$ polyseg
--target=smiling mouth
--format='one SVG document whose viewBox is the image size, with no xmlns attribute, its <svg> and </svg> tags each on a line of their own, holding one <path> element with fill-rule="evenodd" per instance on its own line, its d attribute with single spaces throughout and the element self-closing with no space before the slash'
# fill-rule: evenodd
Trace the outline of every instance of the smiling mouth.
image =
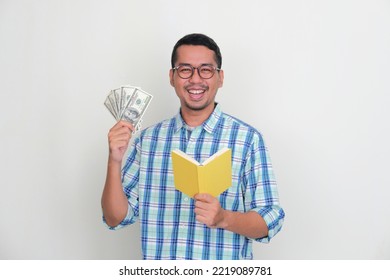
<svg viewBox="0 0 390 280">
<path fill-rule="evenodd" d="M 196 95 L 204 94 L 205 93 L 205 89 L 190 89 L 188 90 L 187 90 L 189 94 Z"/>
<path fill-rule="evenodd" d="M 203 97 L 204 93 L 205 94 L 209 87 L 201 85 L 195 86 L 192 85 L 185 88 L 189 94 L 189 96 L 193 99 L 199 100 L 199 99 Z"/>
<path fill-rule="evenodd" d="M 202 99 L 206 91 L 205 89 L 187 89 L 187 91 L 189 94 L 190 99 L 194 101 L 198 101 Z"/>
</svg>

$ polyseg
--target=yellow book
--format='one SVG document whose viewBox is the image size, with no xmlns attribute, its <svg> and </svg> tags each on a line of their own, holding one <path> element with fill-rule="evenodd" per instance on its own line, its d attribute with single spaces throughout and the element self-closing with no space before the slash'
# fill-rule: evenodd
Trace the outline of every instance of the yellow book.
<svg viewBox="0 0 390 280">
<path fill-rule="evenodd" d="M 232 183 L 231 151 L 229 148 L 223 148 L 207 159 L 202 163 L 200 163 L 185 153 L 179 150 L 174 150 L 171 152 L 175 187 L 182 192 L 191 197 L 198 193 L 207 193 L 216 197 L 230 187 Z"/>
</svg>

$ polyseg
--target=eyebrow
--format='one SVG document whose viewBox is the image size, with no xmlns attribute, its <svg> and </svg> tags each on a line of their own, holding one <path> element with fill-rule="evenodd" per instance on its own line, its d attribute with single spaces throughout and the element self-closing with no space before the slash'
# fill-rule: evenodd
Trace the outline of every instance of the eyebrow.
<svg viewBox="0 0 390 280">
<path fill-rule="evenodd" d="M 198 67 L 205 66 L 209 66 L 218 67 L 216 66 L 215 66 L 211 63 L 204 63 L 202 65 L 201 63 Z M 176 66 L 189 66 L 196 67 L 192 65 L 193 64 L 187 63 L 181 63 Z"/>
</svg>

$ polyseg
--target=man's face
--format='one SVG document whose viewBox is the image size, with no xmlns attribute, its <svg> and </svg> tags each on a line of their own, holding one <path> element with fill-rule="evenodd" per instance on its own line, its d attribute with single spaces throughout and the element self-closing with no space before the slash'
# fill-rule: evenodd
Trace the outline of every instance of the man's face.
<svg viewBox="0 0 390 280">
<path fill-rule="evenodd" d="M 209 79 L 204 79 L 200 77 L 196 68 L 192 77 L 187 79 L 180 78 L 176 70 L 170 70 L 170 83 L 175 89 L 176 93 L 180 100 L 181 104 L 182 113 L 193 111 L 201 112 L 203 111 L 208 114 L 212 112 L 214 108 L 215 97 L 218 90 L 223 84 L 223 71 L 215 71 L 214 76 Z M 213 51 L 204 46 L 182 45 L 177 50 L 177 59 L 175 63 L 175 67 L 184 64 L 196 67 L 207 64 L 217 67 L 217 63 L 215 60 Z"/>
</svg>

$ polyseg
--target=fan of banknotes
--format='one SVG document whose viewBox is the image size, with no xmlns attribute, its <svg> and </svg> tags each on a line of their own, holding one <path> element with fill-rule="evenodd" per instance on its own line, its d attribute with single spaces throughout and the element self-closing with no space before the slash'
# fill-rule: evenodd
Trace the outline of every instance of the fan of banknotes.
<svg viewBox="0 0 390 280">
<path fill-rule="evenodd" d="M 118 88 L 111 90 L 106 99 L 104 103 L 107 108 L 111 113 L 117 121 L 124 120 L 132 123 L 136 131 L 140 130 L 142 118 L 145 112 L 153 97 L 152 95 L 142 90 L 141 88 L 133 86 L 122 86 Z"/>
</svg>

